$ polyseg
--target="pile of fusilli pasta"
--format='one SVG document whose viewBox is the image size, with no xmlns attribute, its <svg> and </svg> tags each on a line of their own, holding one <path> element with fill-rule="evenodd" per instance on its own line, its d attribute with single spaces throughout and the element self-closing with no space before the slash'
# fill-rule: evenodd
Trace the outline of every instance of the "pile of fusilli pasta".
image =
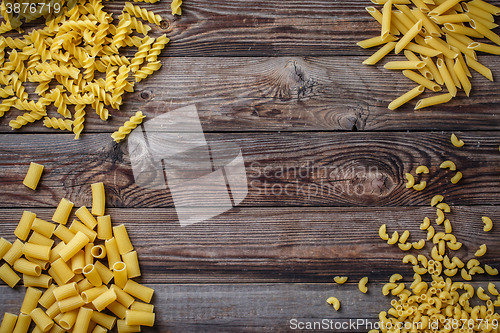
<svg viewBox="0 0 500 333">
<path fill-rule="evenodd" d="M 18 129 L 25 125 L 42 119 L 45 127 L 73 131 L 77 140 L 84 127 L 84 122 L 87 108 L 93 108 L 102 120 L 107 120 L 109 114 L 107 106 L 118 110 L 123 103 L 123 93 L 134 91 L 134 84 L 146 78 L 162 66 L 158 57 L 169 40 L 165 35 L 153 39 L 147 35 L 152 27 L 147 23 L 159 25 L 162 20 L 161 16 L 131 3 L 126 2 L 117 24 L 113 24 L 113 15 L 105 11 L 101 0 L 81 0 L 69 2 L 62 8 L 59 16 L 50 13 L 37 15 L 46 18 L 46 26 L 42 29 L 35 29 L 25 35 L 23 39 L 0 36 L 0 97 L 4 99 L 0 104 L 0 118 L 13 107 L 26 112 L 8 123 L 14 129 Z M 4 0 L 1 5 L 0 12 L 6 20 L 0 26 L 0 34 L 16 28 L 21 33 L 19 17 L 28 20 L 35 19 L 26 15 L 9 16 L 9 9 Z M 37 100 L 30 100 L 25 88 L 25 82 L 36 83 L 35 93 L 39 96 Z M 120 50 L 125 47 L 136 47 L 137 51 L 133 57 L 120 56 Z M 172 14 L 181 15 L 181 0 L 175 0 L 171 2 Z M 47 117 L 47 109 L 48 105 L 54 105 L 61 117 Z M 155 2 L 159 0 L 142 0 L 146 2 Z"/>
</svg>

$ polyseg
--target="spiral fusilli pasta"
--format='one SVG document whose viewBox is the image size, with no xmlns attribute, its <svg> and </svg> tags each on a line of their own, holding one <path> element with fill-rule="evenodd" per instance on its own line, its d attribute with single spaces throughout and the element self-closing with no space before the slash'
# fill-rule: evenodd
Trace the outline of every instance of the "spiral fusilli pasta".
<svg viewBox="0 0 500 333">
<path fill-rule="evenodd" d="M 114 132 L 111 136 L 114 140 L 115 142 L 119 142 L 125 138 L 128 134 L 140 124 L 142 123 L 144 116 L 141 111 L 137 111 L 135 115 L 133 116 L 120 127 L 118 131 Z"/>
<path fill-rule="evenodd" d="M 135 73 L 135 78 L 136 82 L 140 82 L 142 80 L 146 78 L 161 67 L 161 65 L 160 61 L 156 61 L 154 62 L 150 62 L 148 63 Z"/>
<path fill-rule="evenodd" d="M 154 39 L 147 36 L 143 39 L 143 44 L 139 47 L 137 52 L 134 57 L 131 61 L 131 63 L 129 67 L 130 71 L 134 73 L 138 70 L 140 65 L 143 63 L 151 47 L 151 45 L 154 41 Z"/>
<path fill-rule="evenodd" d="M 0 117 L 3 117 L 5 113 L 9 111 L 10 109 L 14 104 L 17 99 L 16 97 L 11 97 L 13 98 L 5 99 L 3 100 L 1 104 L 0 102 Z"/>
<path fill-rule="evenodd" d="M 63 119 L 54 117 L 50 118 L 49 117 L 45 117 L 43 122 L 45 127 L 51 128 L 65 130 L 72 131 L 72 127 L 73 121 L 72 121 L 68 119 Z"/>
<path fill-rule="evenodd" d="M 82 131 L 83 131 L 85 118 L 86 113 L 85 110 L 86 105 L 82 104 L 77 104 L 75 107 L 75 111 L 73 125 L 73 132 L 75 135 L 75 140 L 78 139 Z"/>
<path fill-rule="evenodd" d="M 131 3 L 126 1 L 124 9 L 130 14 L 147 21 L 153 24 L 159 25 L 162 20 L 161 16 L 145 9 L 138 6 L 135 6 Z"/>
<path fill-rule="evenodd" d="M 171 3 L 172 16 L 173 15 L 181 15 L 182 13 L 181 8 L 182 0 L 173 0 Z"/>
<path fill-rule="evenodd" d="M 157 60 L 157 56 L 160 55 L 161 51 L 164 49 L 165 45 L 169 42 L 169 38 L 166 37 L 166 35 L 161 35 L 163 36 L 158 37 L 152 46 L 146 58 L 147 62 L 154 62 Z"/>
</svg>

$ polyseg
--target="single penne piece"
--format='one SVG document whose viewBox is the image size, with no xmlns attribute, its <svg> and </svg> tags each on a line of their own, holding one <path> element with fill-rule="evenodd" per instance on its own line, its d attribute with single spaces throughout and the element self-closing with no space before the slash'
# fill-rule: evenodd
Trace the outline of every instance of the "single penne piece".
<svg viewBox="0 0 500 333">
<path fill-rule="evenodd" d="M 394 70 L 415 69 L 421 69 L 425 67 L 425 63 L 422 61 L 390 61 L 392 62 L 387 62 L 384 66 L 384 68 Z"/>
<path fill-rule="evenodd" d="M 41 177 L 44 167 L 45 166 L 32 162 L 31 162 L 27 173 L 23 181 L 23 184 L 29 188 L 33 190 L 35 190 Z"/>
<path fill-rule="evenodd" d="M 392 3 L 395 4 L 411 4 L 410 0 L 392 0 Z M 371 0 L 371 2 L 375 4 L 382 5 L 386 4 L 388 0 Z"/>
<path fill-rule="evenodd" d="M 409 29 L 399 20 L 399 18 L 394 15 L 395 13 L 395 11 L 393 11 L 391 15 L 391 32 L 393 29 L 398 31 L 398 33 L 394 35 L 406 34 L 407 33 Z"/>
<path fill-rule="evenodd" d="M 445 57 L 453 59 L 457 57 L 459 55 L 458 54 L 450 49 L 446 46 L 442 44 L 440 39 L 429 36 L 425 38 L 425 42 L 431 47 L 437 50 L 442 52 L 442 53 Z"/>
<path fill-rule="evenodd" d="M 105 207 L 105 193 L 104 184 L 101 182 L 97 183 L 95 183 L 91 184 L 92 196 L 92 214 L 98 216 L 102 216 L 104 215 Z"/>
<path fill-rule="evenodd" d="M 411 80 L 421 85 L 422 85 L 432 91 L 437 92 L 442 90 L 442 88 L 436 83 L 427 79 L 424 77 L 410 70 L 404 70 L 402 74 Z"/>
<path fill-rule="evenodd" d="M 70 201 L 64 198 L 62 198 L 57 207 L 52 218 L 52 221 L 65 225 L 67 222 L 69 216 L 74 205 L 73 202 Z"/>
<path fill-rule="evenodd" d="M 475 15 L 470 13 L 466 13 L 466 14 L 471 20 L 475 20 L 477 22 L 481 24 L 490 30 L 495 28 L 499 26 L 496 23 L 492 22 L 489 21 Z"/>
<path fill-rule="evenodd" d="M 494 18 L 492 14 L 480 8 L 473 5 L 474 4 L 469 4 L 463 1 L 462 5 L 466 12 L 474 15 L 486 21 L 493 22 L 494 22 Z"/>
<path fill-rule="evenodd" d="M 415 107 L 415 110 L 421 109 L 427 107 L 434 105 L 445 103 L 452 99 L 454 97 L 449 93 L 444 93 L 446 94 L 442 94 L 435 96 L 431 97 L 422 99 L 418 101 Z"/>
<path fill-rule="evenodd" d="M 421 0 L 411 0 L 413 3 L 417 8 L 420 12 L 424 13 L 428 13 L 430 10 L 428 6 Z"/>
<path fill-rule="evenodd" d="M 380 24 L 382 24 L 382 13 L 380 13 L 375 7 L 369 6 L 371 7 L 365 7 L 365 10 Z M 393 27 L 391 27 L 390 34 L 395 35 L 399 35 L 400 33 L 397 28 Z"/>
<path fill-rule="evenodd" d="M 432 21 L 428 18 L 426 14 L 421 11 L 417 9 L 412 9 L 411 11 L 414 16 L 419 20 L 422 21 L 422 25 L 429 34 L 434 37 L 440 37 L 442 33 L 440 29 L 436 28 L 436 27 Z"/>
<path fill-rule="evenodd" d="M 24 211 L 22 216 L 14 232 L 15 235 L 20 239 L 24 241 L 26 240 L 31 230 L 31 228 L 35 218 L 36 218 L 36 214 L 33 213 L 28 211 Z"/>
<path fill-rule="evenodd" d="M 75 214 L 89 229 L 93 230 L 97 224 L 97 222 L 93 215 L 91 214 L 85 206 L 81 206 L 75 213 Z"/>
<path fill-rule="evenodd" d="M 110 215 L 104 215 L 106 216 L 101 216 L 97 217 L 97 223 L 98 221 L 97 230 L 97 238 L 101 240 L 108 240 L 112 238 L 113 236 L 112 231 L 112 227 Z"/>
<path fill-rule="evenodd" d="M 417 34 L 421 31 L 422 27 L 422 21 L 420 20 L 412 26 L 412 27 L 397 43 L 395 47 L 395 53 L 397 54 L 402 50 L 404 49 L 406 45 L 414 39 Z"/>
<path fill-rule="evenodd" d="M 384 40 L 389 36 L 390 32 L 391 24 L 391 20 L 392 8 L 393 0 L 388 0 L 384 5 L 382 11 L 382 20 L 381 35 L 381 39 Z"/>
<path fill-rule="evenodd" d="M 462 34 L 455 33 L 447 29 L 446 28 L 446 27 L 441 28 L 449 35 L 462 43 L 466 45 L 468 45 L 473 42 L 475 41 L 473 40 L 467 36 Z"/>
<path fill-rule="evenodd" d="M 479 31 L 472 28 L 456 24 L 450 23 L 445 23 L 444 25 L 444 29 L 446 29 L 446 32 L 449 31 L 453 33 L 460 34 L 473 37 L 482 38 L 484 37 L 482 33 Z M 472 22 L 475 20 L 471 20 L 470 23 L 472 27 Z"/>
<path fill-rule="evenodd" d="M 369 48 L 373 47 L 390 42 L 398 40 L 395 36 L 391 35 L 389 35 L 386 39 L 382 40 L 383 39 L 379 36 L 364 40 L 357 43 L 357 45 L 363 48 Z"/>
<path fill-rule="evenodd" d="M 409 21 L 411 21 L 411 25 L 409 22 L 410 27 L 417 23 L 418 21 L 411 12 L 410 8 L 408 6 L 404 5 L 395 4 L 395 7 L 404 14 Z M 399 19 L 403 22 L 404 24 L 403 20 Z M 405 24 L 406 26 L 406 23 Z"/>
<path fill-rule="evenodd" d="M 426 67 L 432 75 L 432 79 L 436 81 L 439 85 L 443 85 L 444 81 L 439 72 L 435 64 L 431 58 L 427 56 L 421 55 L 421 59 L 426 63 Z"/>
<path fill-rule="evenodd" d="M 451 35 L 451 33 L 446 33 L 446 42 L 451 46 L 455 47 L 461 52 L 475 58 L 476 59 L 477 57 L 474 50 L 470 48 L 468 48 L 468 45 L 464 44 L 460 41 Z M 459 52 L 458 51 L 454 50 L 457 52 Z"/>
<path fill-rule="evenodd" d="M 493 81 L 493 77 L 491 71 L 485 66 L 475 60 L 471 58 L 466 55 L 466 61 L 468 66 L 487 78 L 491 81 Z"/>
<path fill-rule="evenodd" d="M 499 36 L 495 33 L 483 25 L 472 19 L 470 22 L 471 27 L 481 35 L 487 38 L 493 42 L 498 45 L 500 45 L 500 36 Z"/>
<path fill-rule="evenodd" d="M 416 44 L 412 42 L 409 42 L 405 47 L 405 49 L 414 52 L 430 57 L 434 57 L 438 55 L 442 54 L 442 52 L 431 48 Z"/>
<path fill-rule="evenodd" d="M 453 50 L 459 54 L 457 58 L 456 57 L 456 61 L 458 61 L 464 70 L 466 74 L 468 77 L 472 77 L 472 76 L 464 59 L 461 52 L 454 46 L 450 46 L 452 50 Z"/>
<path fill-rule="evenodd" d="M 386 55 L 393 50 L 396 45 L 396 42 L 390 42 L 386 44 L 371 56 L 363 62 L 363 64 L 368 65 L 374 65 L 379 61 Z M 99 219 L 98 217 L 98 239 L 99 237 Z"/>
<path fill-rule="evenodd" d="M 451 13 L 460 13 L 465 12 L 459 2 L 451 8 L 442 13 L 445 15 L 449 15 Z M 445 0 L 434 0 L 436 6 L 438 6 L 447 1 Z"/>
<path fill-rule="evenodd" d="M 454 23 L 469 22 L 470 20 L 469 16 L 465 14 L 453 14 L 451 15 L 450 15 L 431 16 L 430 19 L 436 23 L 443 25 L 446 23 Z"/>
<path fill-rule="evenodd" d="M 390 110 L 394 110 L 398 108 L 402 105 L 406 103 L 414 98 L 424 92 L 425 88 L 421 84 L 413 89 L 402 95 L 390 103 L 388 107 Z"/>
<path fill-rule="evenodd" d="M 461 0 L 447 0 L 445 1 L 437 7 L 431 10 L 429 13 L 430 16 L 437 16 L 442 14 L 450 9 L 455 7 L 455 5 L 458 5 Z"/>
<path fill-rule="evenodd" d="M 406 34 L 413 26 L 416 22 L 411 21 L 401 10 L 396 10 L 392 12 L 392 17 L 395 18 L 404 25 L 405 29 L 402 30 L 406 31 L 401 33 Z"/>
<path fill-rule="evenodd" d="M 454 70 L 454 64 L 455 64 L 454 60 L 450 58 L 444 57 L 444 61 L 452 79 L 456 87 L 460 89 L 461 88 L 462 88 L 460 81 L 457 76 Z"/>
<path fill-rule="evenodd" d="M 467 46 L 469 50 L 470 49 L 482 52 L 491 54 L 500 55 L 500 46 L 476 42 L 473 42 Z"/>
<path fill-rule="evenodd" d="M 490 4 L 482 0 L 474 0 L 467 3 L 470 5 L 476 6 L 476 7 L 488 12 L 496 16 L 500 15 L 500 7 Z"/>
<path fill-rule="evenodd" d="M 421 59 L 416 56 L 413 52 L 409 50 L 405 50 L 404 53 L 405 57 L 410 61 L 421 61 Z M 428 79 L 433 79 L 432 74 L 425 66 L 423 68 L 419 68 L 418 70 L 421 74 L 423 76 Z"/>
</svg>

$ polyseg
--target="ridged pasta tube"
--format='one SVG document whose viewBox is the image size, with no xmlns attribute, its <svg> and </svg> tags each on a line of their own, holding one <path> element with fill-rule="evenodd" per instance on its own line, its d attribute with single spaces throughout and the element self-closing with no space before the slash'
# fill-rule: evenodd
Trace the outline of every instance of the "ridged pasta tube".
<svg viewBox="0 0 500 333">
<path fill-rule="evenodd" d="M 114 132 L 111 136 L 114 140 L 115 142 L 119 142 L 125 138 L 128 134 L 140 124 L 142 123 L 143 118 L 145 118 L 141 111 L 137 111 L 135 115 L 130 118 L 130 120 L 126 121 L 124 125 L 120 127 L 118 131 Z"/>
<path fill-rule="evenodd" d="M 72 131 L 72 127 L 73 121 L 72 121 L 68 119 L 63 119 L 54 117 L 50 118 L 49 117 L 45 117 L 43 122 L 45 127 L 51 128 L 65 130 Z"/>
<path fill-rule="evenodd" d="M 161 16 L 145 9 L 138 6 L 135 6 L 131 3 L 126 1 L 124 9 L 130 14 L 154 24 L 160 25 L 160 23 L 162 20 Z"/>
</svg>

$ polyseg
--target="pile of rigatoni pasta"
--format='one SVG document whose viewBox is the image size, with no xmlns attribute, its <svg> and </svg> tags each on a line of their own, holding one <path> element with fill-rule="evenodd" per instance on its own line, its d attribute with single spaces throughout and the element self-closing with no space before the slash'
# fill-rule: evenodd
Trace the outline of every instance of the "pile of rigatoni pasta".
<svg viewBox="0 0 500 333">
<path fill-rule="evenodd" d="M 137 253 L 134 249 L 124 225 L 112 226 L 110 215 L 105 215 L 105 191 L 103 183 L 95 183 L 91 185 L 92 191 L 92 206 L 91 213 L 84 205 L 75 211 L 75 217 L 68 229 L 66 225 L 71 214 L 73 203 L 63 197 L 52 217 L 53 223 L 37 217 L 35 213 L 25 210 L 14 233 L 18 238 L 12 243 L 0 237 L 0 259 L 6 262 L 0 266 L 0 278 L 13 289 L 21 280 L 20 273 L 25 287 L 27 288 L 19 315 L 5 313 L 0 329 L 1 333 L 10 332 L 27 333 L 32 321 L 37 325 L 32 332 L 49 332 L 54 333 L 70 331 L 74 333 L 102 333 L 112 329 L 116 325 L 119 332 L 140 332 L 142 326 L 153 326 L 155 319 L 154 307 L 150 302 L 155 290 L 131 280 L 141 275 Z M 35 190 L 44 167 L 32 162 L 23 184 Z M 57 244 L 52 236 L 59 240 Z"/>
<path fill-rule="evenodd" d="M 372 66 L 393 50 L 398 54 L 403 52 L 406 61 L 390 61 L 383 66 L 387 69 L 403 71 L 403 75 L 419 85 L 388 104 L 392 111 L 423 93 L 426 88 L 434 92 L 441 92 L 443 84 L 448 92 L 421 99 L 416 103 L 415 110 L 430 106 L 447 102 L 457 95 L 457 89 L 463 89 L 468 97 L 471 90 L 471 84 L 469 80 L 472 76 L 469 67 L 493 82 L 492 72 L 477 60 L 476 51 L 500 55 L 500 37 L 491 30 L 499 26 L 494 23 L 494 15 L 500 15 L 500 8 L 481 0 L 473 0 L 469 2 L 461 2 L 461 0 L 402 0 L 371 0 L 377 4 L 383 5 L 382 13 L 372 6 L 365 9 L 381 24 L 381 35 L 358 43 L 361 47 L 366 48 L 383 45 L 380 49 L 362 63 Z M 483 38 L 480 43 L 471 38 Z"/>
<path fill-rule="evenodd" d="M 0 36 L 0 99 L 0 118 L 14 108 L 22 112 L 8 123 L 12 129 L 18 129 L 28 124 L 41 120 L 46 127 L 74 132 L 76 140 L 83 130 L 86 113 L 92 108 L 102 120 L 108 120 L 110 107 L 119 111 L 125 92 L 134 92 L 134 85 L 161 68 L 161 63 L 158 57 L 169 40 L 165 35 L 154 38 L 147 36 L 152 28 L 150 24 L 159 26 L 163 23 L 161 16 L 141 6 L 126 2 L 121 14 L 115 22 L 113 15 L 105 11 L 101 0 L 44 0 L 28 2 L 22 7 L 16 0 L 3 0 L 0 11 L 5 20 L 0 26 L 0 34 L 16 30 L 23 34 L 21 20 L 31 21 L 43 17 L 46 25 L 42 28 L 35 28 L 20 38 L 15 38 Z M 181 0 L 173 0 L 171 4 L 172 14 L 181 15 Z M 127 57 L 123 54 L 124 48 L 137 48 L 135 55 Z M 52 110 L 59 115 L 50 117 L 48 111 Z M 153 3 L 159 0 L 148 0 Z"/>
</svg>

